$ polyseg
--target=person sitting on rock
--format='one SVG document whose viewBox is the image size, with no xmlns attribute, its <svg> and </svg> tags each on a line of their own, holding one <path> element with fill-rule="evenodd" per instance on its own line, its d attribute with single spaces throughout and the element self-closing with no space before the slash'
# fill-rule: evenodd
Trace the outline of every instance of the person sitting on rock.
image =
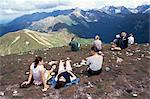
<svg viewBox="0 0 150 99">
<path fill-rule="evenodd" d="M 46 70 L 46 67 L 45 69 L 43 65 L 44 63 L 42 57 L 38 57 L 40 56 L 36 57 L 32 64 L 30 66 L 30 71 L 29 75 L 28 80 L 23 82 L 21 85 L 22 86 L 30 84 L 32 79 L 32 77 L 34 81 L 32 82 L 36 85 L 39 85 L 43 84 L 44 85 L 44 89 L 43 87 L 42 91 L 47 91 L 47 90 L 49 87 L 49 85 L 47 85 L 47 80 L 49 79 L 50 73 L 52 73 L 55 68 L 53 68 L 50 70 Z"/>
<path fill-rule="evenodd" d="M 92 48 L 91 46 L 91 54 L 93 55 L 85 59 L 88 61 L 86 61 L 86 65 L 88 65 L 89 66 L 87 70 L 88 74 L 91 75 L 96 75 L 100 74 L 102 70 L 103 56 L 99 54 L 98 53 L 97 48 L 93 46 Z"/>
<path fill-rule="evenodd" d="M 75 38 L 74 36 L 71 40 L 71 43 L 70 41 L 69 46 L 71 46 L 71 51 L 79 51 L 80 47 L 80 45 L 75 39 Z"/>
<path fill-rule="evenodd" d="M 92 45 L 92 46 L 96 47 L 98 51 L 101 51 L 102 49 L 102 43 L 99 36 L 97 35 L 96 34 L 95 39 Z"/>
<path fill-rule="evenodd" d="M 70 62 L 70 60 L 68 60 L 66 61 L 66 65 L 64 68 L 65 62 L 62 60 L 60 60 L 58 71 L 58 73 L 55 78 L 54 78 L 52 82 L 53 82 L 54 86 L 53 84 L 54 88 L 58 89 L 62 87 L 64 87 L 68 84 L 69 86 L 70 82 L 72 85 L 72 82 L 77 83 L 78 83 L 79 79 L 78 81 L 77 77 L 73 74 L 72 69 Z"/>
<path fill-rule="evenodd" d="M 133 45 L 134 43 L 134 38 L 132 33 L 131 33 L 128 38 L 128 43 L 129 45 Z"/>
</svg>

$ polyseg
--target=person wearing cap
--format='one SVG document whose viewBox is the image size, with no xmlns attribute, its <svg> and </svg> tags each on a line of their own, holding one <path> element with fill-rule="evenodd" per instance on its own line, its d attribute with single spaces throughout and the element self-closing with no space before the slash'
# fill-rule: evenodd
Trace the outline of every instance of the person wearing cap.
<svg viewBox="0 0 150 99">
<path fill-rule="evenodd" d="M 101 41 L 99 36 L 97 35 L 96 34 L 95 39 L 92 45 L 92 46 L 96 47 L 98 51 L 101 51 L 102 49 L 102 41 Z"/>
<path fill-rule="evenodd" d="M 80 47 L 80 45 L 75 39 L 75 38 L 74 36 L 71 40 L 71 42 L 69 44 L 70 48 L 71 46 L 71 51 L 79 51 Z"/>
<path fill-rule="evenodd" d="M 115 38 L 111 44 L 111 50 L 121 51 L 120 50 L 122 49 L 120 48 L 118 43 L 120 38 L 121 38 L 120 35 L 121 34 L 117 34 Z"/>
<path fill-rule="evenodd" d="M 92 48 L 91 46 L 91 52 L 92 56 L 86 58 L 87 62 L 86 60 L 86 65 L 88 65 L 89 66 L 87 70 L 87 71 L 90 77 L 90 75 L 97 75 L 101 73 L 102 69 L 103 60 L 103 56 L 98 54 L 97 49 L 94 45 Z"/>
<path fill-rule="evenodd" d="M 112 41 L 116 44 L 117 43 L 119 38 L 120 38 L 120 34 L 117 34 L 114 40 Z"/>
</svg>

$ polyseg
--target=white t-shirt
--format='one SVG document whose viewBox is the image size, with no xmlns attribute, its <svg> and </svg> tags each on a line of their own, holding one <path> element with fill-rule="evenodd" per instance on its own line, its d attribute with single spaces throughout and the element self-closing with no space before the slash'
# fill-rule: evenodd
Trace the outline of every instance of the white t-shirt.
<svg viewBox="0 0 150 99">
<path fill-rule="evenodd" d="M 101 40 L 96 40 L 93 42 L 93 46 L 95 46 L 98 50 L 102 50 L 102 44 Z"/>
<path fill-rule="evenodd" d="M 32 71 L 34 82 L 35 84 L 40 85 L 42 83 L 41 74 L 43 71 L 45 74 L 46 70 L 43 65 L 38 66 L 35 68 L 34 69 L 35 64 L 33 63 L 32 63 L 30 68 Z"/>
<path fill-rule="evenodd" d="M 128 37 L 128 44 L 134 44 L 134 38 L 135 37 L 132 36 Z"/>
<path fill-rule="evenodd" d="M 103 60 L 103 56 L 97 54 L 92 56 L 91 56 L 87 58 L 87 63 L 85 64 L 89 65 L 89 68 L 94 71 L 100 70 L 102 67 Z"/>
</svg>

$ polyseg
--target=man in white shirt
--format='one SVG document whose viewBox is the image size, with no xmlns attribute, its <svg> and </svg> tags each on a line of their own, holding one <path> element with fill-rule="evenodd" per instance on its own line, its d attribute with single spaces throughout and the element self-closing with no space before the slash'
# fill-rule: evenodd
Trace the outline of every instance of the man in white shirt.
<svg viewBox="0 0 150 99">
<path fill-rule="evenodd" d="M 91 52 L 92 56 L 91 56 L 87 58 L 86 57 L 87 61 L 86 64 L 90 66 L 89 67 L 87 71 L 90 75 L 96 75 L 100 74 L 102 70 L 103 56 L 98 54 L 96 47 L 93 46 L 91 49 Z"/>
<path fill-rule="evenodd" d="M 133 45 L 134 43 L 134 39 L 133 34 L 129 34 L 131 35 L 128 37 L 128 44 Z"/>
</svg>

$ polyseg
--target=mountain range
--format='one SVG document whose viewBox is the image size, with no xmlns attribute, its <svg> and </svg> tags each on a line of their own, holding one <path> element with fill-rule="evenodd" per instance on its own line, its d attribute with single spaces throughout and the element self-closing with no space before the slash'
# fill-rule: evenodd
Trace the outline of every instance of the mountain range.
<svg viewBox="0 0 150 99">
<path fill-rule="evenodd" d="M 120 33 L 124 31 L 128 33 L 133 33 L 136 39 L 136 42 L 141 43 L 149 42 L 149 23 L 150 23 L 149 19 L 150 9 L 150 5 L 143 5 L 133 9 L 124 7 L 124 6 L 119 7 L 109 6 L 104 7 L 100 9 L 83 10 L 78 8 L 65 10 L 59 10 L 52 12 L 48 13 L 44 12 L 40 13 L 39 12 L 22 16 L 15 19 L 7 24 L 0 25 L 0 34 L 1 36 L 8 33 L 9 32 L 13 32 L 24 29 L 27 29 L 40 32 L 49 33 L 53 32 L 60 31 L 63 29 L 68 29 L 66 30 L 80 37 L 87 38 L 92 38 L 96 35 L 100 35 L 101 38 L 103 42 L 108 43 L 112 41 L 116 34 Z"/>
</svg>

